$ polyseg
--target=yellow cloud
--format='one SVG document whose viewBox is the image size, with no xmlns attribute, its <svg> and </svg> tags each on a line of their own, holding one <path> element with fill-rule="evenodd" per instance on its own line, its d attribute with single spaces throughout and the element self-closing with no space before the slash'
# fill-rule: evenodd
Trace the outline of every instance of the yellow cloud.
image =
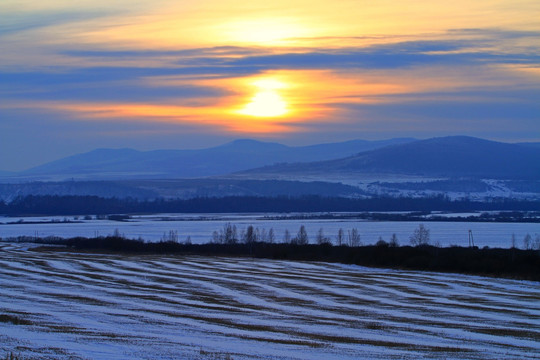
<svg viewBox="0 0 540 360">
<path fill-rule="evenodd" d="M 392 0 L 369 1 L 365 0 L 308 0 L 291 1 L 287 0 L 241 2 L 230 0 L 212 0 L 203 2 L 160 0 L 144 3 L 135 3 L 125 0 L 112 2 L 84 0 L 73 4 L 59 0 L 48 0 L 37 2 L 7 0 L 0 8 L 2 13 L 37 10 L 58 11 L 76 9 L 88 11 L 104 9 L 115 10 L 111 15 L 77 22 L 78 26 L 62 25 L 52 27 L 46 37 L 50 41 L 86 44 L 98 44 L 105 47 L 151 49 L 229 45 L 290 46 L 315 46 L 334 36 L 335 46 L 350 46 L 351 38 L 360 37 L 375 39 L 379 42 L 388 41 L 388 37 L 442 34 L 451 29 L 484 28 L 502 28 L 518 30 L 539 30 L 540 4 L 537 0 L 468 0 L 444 1 L 422 0 L 399 2 Z"/>
</svg>

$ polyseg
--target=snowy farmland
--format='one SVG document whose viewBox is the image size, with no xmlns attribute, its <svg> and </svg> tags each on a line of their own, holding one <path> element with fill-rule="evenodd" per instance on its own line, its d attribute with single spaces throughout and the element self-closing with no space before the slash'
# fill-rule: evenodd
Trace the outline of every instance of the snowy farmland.
<svg viewBox="0 0 540 360">
<path fill-rule="evenodd" d="M 471 276 L 374 269 L 348 265 L 228 258 L 168 256 L 134 256 L 72 253 L 34 250 L 23 244 L 0 243 L 0 356 L 12 352 L 28 358 L 51 359 L 367 359 L 540 359 L 540 290 L 538 283 Z"/>
<path fill-rule="evenodd" d="M 237 227 L 239 233 L 250 225 L 268 231 L 273 228 L 276 242 L 282 241 L 286 229 L 293 236 L 297 233 L 301 225 L 305 225 L 309 237 L 313 243 L 317 233 L 322 227 L 326 236 L 334 239 L 341 227 L 346 233 L 353 228 L 358 229 L 363 245 L 375 244 L 381 236 L 387 242 L 395 232 L 401 245 L 408 245 L 410 236 L 420 223 L 416 222 L 381 221 L 362 221 L 347 219 L 322 220 L 318 219 L 286 219 L 272 220 L 268 215 L 254 214 L 158 214 L 133 216 L 128 221 L 88 220 L 78 217 L 76 223 L 62 222 L 66 220 L 74 221 L 74 217 L 46 217 L 0 218 L 0 238 L 23 236 L 32 236 L 43 237 L 52 236 L 69 237 L 80 236 L 89 237 L 112 235 L 116 230 L 129 238 L 141 238 L 147 241 L 159 241 L 166 232 L 177 231 L 179 241 L 183 241 L 189 236 L 193 243 L 205 243 L 211 241 L 213 231 L 219 231 L 229 222 Z M 430 230 L 431 242 L 443 246 L 468 246 L 468 230 L 472 231 L 476 245 L 480 247 L 488 246 L 492 247 L 509 248 L 512 244 L 512 236 L 514 236 L 518 247 L 522 246 L 524 237 L 529 234 L 534 238 L 540 234 L 540 223 L 491 223 L 469 222 L 424 222 L 425 226 Z"/>
</svg>

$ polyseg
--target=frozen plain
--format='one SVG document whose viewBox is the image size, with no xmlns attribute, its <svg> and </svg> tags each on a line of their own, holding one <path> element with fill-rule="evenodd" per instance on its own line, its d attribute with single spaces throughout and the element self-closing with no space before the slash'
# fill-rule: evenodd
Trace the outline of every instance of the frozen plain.
<svg viewBox="0 0 540 360">
<path fill-rule="evenodd" d="M 377 221 L 361 221 L 349 219 L 333 219 L 329 220 L 309 219 L 287 219 L 271 220 L 276 214 L 156 214 L 154 215 L 135 215 L 128 221 L 94 220 L 85 220 L 81 217 L 77 217 L 78 223 L 62 223 L 66 219 L 74 221 L 74 217 L 50 217 L 0 218 L 0 238 L 5 238 L 21 236 L 44 237 L 50 236 L 69 237 L 82 236 L 87 237 L 104 236 L 112 234 L 117 230 L 128 238 L 141 238 L 147 241 L 159 241 L 168 231 L 177 231 L 179 241 L 185 241 L 188 235 L 193 243 L 205 243 L 212 240 L 212 232 L 221 230 L 227 222 L 236 225 L 239 234 L 250 225 L 268 231 L 273 228 L 276 242 L 282 242 L 285 230 L 289 231 L 291 236 L 295 236 L 301 225 L 305 225 L 310 240 L 314 243 L 317 232 L 322 228 L 325 235 L 334 241 L 340 227 L 347 233 L 353 228 L 358 229 L 363 245 L 375 244 L 381 236 L 387 242 L 395 232 L 400 245 L 408 245 L 410 236 L 421 222 Z M 475 244 L 480 247 L 487 246 L 491 247 L 508 248 L 512 245 L 511 240 L 515 234 L 516 244 L 520 248 L 527 233 L 534 238 L 540 234 L 540 223 L 492 223 L 470 222 L 423 222 L 430 231 L 432 242 L 443 246 L 468 246 L 468 231 L 472 230 Z M 22 219 L 24 223 L 15 223 Z M 461 214 L 466 217 L 471 214 Z"/>
<path fill-rule="evenodd" d="M 540 287 L 534 282 L 460 275 L 375 269 L 356 266 L 310 262 L 296 262 L 238 258 L 167 256 L 132 256 L 33 250 L 32 245 L 0 243 L 0 355 L 11 352 L 35 359 L 326 359 L 540 359 Z"/>
</svg>

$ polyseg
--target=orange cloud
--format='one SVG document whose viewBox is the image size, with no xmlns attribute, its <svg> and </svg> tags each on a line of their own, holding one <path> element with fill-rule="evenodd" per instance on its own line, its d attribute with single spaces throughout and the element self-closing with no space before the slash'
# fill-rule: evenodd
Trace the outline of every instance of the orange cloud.
<svg viewBox="0 0 540 360">
<path fill-rule="evenodd" d="M 477 87 L 480 74 L 476 73 L 467 76 L 467 70 L 474 73 L 475 69 L 465 69 L 463 74 L 446 74 L 443 68 L 432 67 L 427 69 L 353 71 L 309 70 L 274 70 L 250 76 L 228 77 L 161 76 L 142 78 L 142 85 L 159 88 L 189 85 L 199 87 L 220 89 L 218 96 L 199 98 L 161 98 L 158 103 L 147 102 L 59 101 L 52 102 L 34 101 L 23 104 L 12 103 L 0 105 L 5 107 L 35 108 L 64 113 L 73 119 L 87 119 L 110 121 L 158 122 L 202 127 L 209 131 L 250 134 L 263 134 L 267 135 L 303 131 L 311 125 L 346 118 L 347 104 L 375 104 L 414 101 L 418 99 L 417 94 L 423 94 L 422 100 L 431 93 L 437 93 L 440 100 L 441 93 Z M 481 83 L 494 87 L 503 87 L 507 80 L 500 74 L 496 76 L 498 68 L 485 73 Z"/>
</svg>

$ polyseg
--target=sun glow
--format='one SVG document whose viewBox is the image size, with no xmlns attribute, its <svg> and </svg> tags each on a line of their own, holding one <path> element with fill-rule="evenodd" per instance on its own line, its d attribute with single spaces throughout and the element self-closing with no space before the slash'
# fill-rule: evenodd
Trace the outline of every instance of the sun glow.
<svg viewBox="0 0 540 360">
<path fill-rule="evenodd" d="M 228 42 L 246 44 L 255 44 L 259 46 L 282 46 L 296 44 L 295 39 L 313 35 L 313 30 L 309 27 L 303 24 L 299 18 L 294 18 L 270 17 L 266 18 L 262 17 L 258 17 L 255 19 L 237 19 L 230 22 L 223 23 L 216 26 L 216 32 L 221 34 L 221 38 L 226 38 Z"/>
<path fill-rule="evenodd" d="M 287 114 L 289 111 L 287 103 L 283 97 L 279 92 L 279 90 L 287 87 L 286 84 L 278 80 L 270 78 L 264 78 L 253 81 L 251 85 L 257 88 L 257 91 L 248 103 L 240 110 L 237 112 L 240 114 L 258 117 L 278 117 Z"/>
</svg>

